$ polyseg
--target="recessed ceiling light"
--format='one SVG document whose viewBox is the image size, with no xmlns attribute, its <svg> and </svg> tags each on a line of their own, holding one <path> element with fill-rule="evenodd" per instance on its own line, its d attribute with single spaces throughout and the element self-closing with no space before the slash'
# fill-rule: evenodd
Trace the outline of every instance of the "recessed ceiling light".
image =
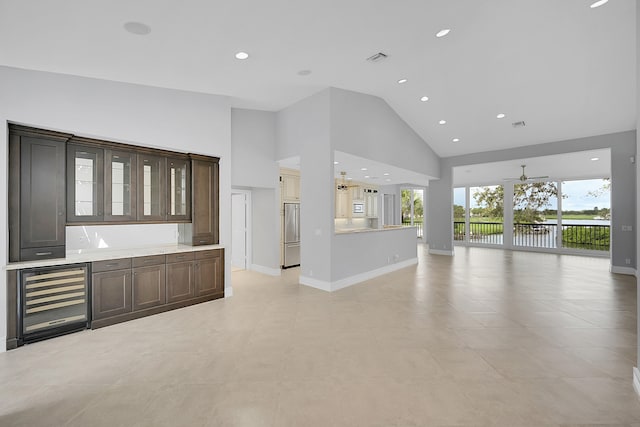
<svg viewBox="0 0 640 427">
<path fill-rule="evenodd" d="M 422 96 L 420 99 L 420 101 L 425 102 L 429 100 L 430 99 L 426 96 Z"/>
<path fill-rule="evenodd" d="M 442 125 L 446 124 L 446 120 L 441 120 L 440 119 L 439 124 Z"/>
<path fill-rule="evenodd" d="M 607 0 L 598 0 L 590 5 L 590 8 L 596 8 L 601 6 L 607 3 L 609 1 Z"/>
<path fill-rule="evenodd" d="M 498 113 L 496 117 L 499 119 L 501 119 L 507 116 L 503 113 Z"/>
<path fill-rule="evenodd" d="M 365 175 L 364 178 L 370 178 L 370 176 L 369 175 Z"/>
<path fill-rule="evenodd" d="M 399 79 L 398 82 L 399 84 L 403 84 L 407 82 L 409 80 L 405 78 L 401 78 L 403 79 Z"/>
<path fill-rule="evenodd" d="M 296 73 L 300 76 L 307 76 L 311 74 L 313 72 L 310 70 L 301 70 Z"/>
<path fill-rule="evenodd" d="M 338 161 L 334 161 L 334 165 L 336 165 L 340 163 Z"/>
<path fill-rule="evenodd" d="M 436 37 L 439 38 L 446 36 L 452 30 L 448 29 L 442 29 L 436 33 Z"/>
<path fill-rule="evenodd" d="M 598 157 L 594 157 L 589 160 L 593 161 L 597 161 L 600 159 Z"/>
<path fill-rule="evenodd" d="M 369 170 L 365 167 L 361 168 L 361 171 L 365 171 Z"/>
<path fill-rule="evenodd" d="M 352 177 L 348 177 L 345 179 L 349 180 L 352 180 Z"/>
<path fill-rule="evenodd" d="M 143 23 L 139 22 L 128 22 L 123 25 L 123 26 L 127 32 L 137 35 L 146 35 L 150 33 L 151 32 L 151 28 L 147 25 Z"/>
<path fill-rule="evenodd" d="M 235 58 L 241 60 L 245 60 L 249 58 L 249 54 L 246 52 L 240 51 L 235 54 Z"/>
<path fill-rule="evenodd" d="M 382 174 L 385 176 L 389 176 L 391 174 L 387 173 Z"/>
<path fill-rule="evenodd" d="M 458 138 L 454 138 L 452 141 L 455 143 L 459 142 L 461 140 Z"/>
<path fill-rule="evenodd" d="M 391 179 L 387 179 L 384 181 L 389 182 L 391 181 Z"/>
</svg>

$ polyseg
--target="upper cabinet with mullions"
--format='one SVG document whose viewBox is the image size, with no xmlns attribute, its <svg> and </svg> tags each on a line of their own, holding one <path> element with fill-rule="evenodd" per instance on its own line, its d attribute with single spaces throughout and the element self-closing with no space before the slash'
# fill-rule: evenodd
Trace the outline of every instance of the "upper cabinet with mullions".
<svg viewBox="0 0 640 427">
<path fill-rule="evenodd" d="M 191 220 L 191 199 L 190 163 L 187 156 L 181 158 L 176 155 L 162 155 L 166 152 L 144 149 L 123 148 L 116 144 L 103 143 L 77 138 L 67 145 L 67 223 L 104 223 L 115 222 L 122 223 L 145 222 L 178 222 Z"/>
<path fill-rule="evenodd" d="M 164 157 L 147 154 L 138 154 L 138 190 L 137 194 L 138 208 L 137 216 L 138 220 L 147 221 L 165 221 L 167 216 L 166 207 L 166 158 Z"/>
<path fill-rule="evenodd" d="M 91 222 L 102 221 L 104 216 L 104 150 L 100 148 L 69 143 L 67 147 L 67 222 Z"/>
<path fill-rule="evenodd" d="M 168 221 L 191 220 L 191 175 L 190 162 L 187 158 L 181 159 L 169 157 L 167 160 L 167 216 Z"/>
<path fill-rule="evenodd" d="M 137 156 L 135 152 L 122 150 L 105 149 L 105 179 L 104 183 L 105 200 L 104 221 L 136 221 L 137 217 L 137 212 L 136 208 L 137 200 L 136 190 L 137 182 Z"/>
</svg>

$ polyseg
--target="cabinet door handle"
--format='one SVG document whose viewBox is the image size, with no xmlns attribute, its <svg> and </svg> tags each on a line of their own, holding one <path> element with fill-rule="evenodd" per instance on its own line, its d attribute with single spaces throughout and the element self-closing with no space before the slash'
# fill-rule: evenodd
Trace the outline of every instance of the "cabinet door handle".
<svg viewBox="0 0 640 427">
<path fill-rule="evenodd" d="M 39 256 L 52 255 L 52 252 L 38 252 L 34 255 Z"/>
<path fill-rule="evenodd" d="M 117 266 L 119 264 L 117 263 L 109 263 L 104 266 L 109 267 Z"/>
<path fill-rule="evenodd" d="M 177 259 L 183 259 L 187 256 L 181 255 L 183 256 L 177 256 Z"/>
<path fill-rule="evenodd" d="M 207 241 L 205 240 L 199 240 L 199 243 L 204 243 Z"/>
</svg>

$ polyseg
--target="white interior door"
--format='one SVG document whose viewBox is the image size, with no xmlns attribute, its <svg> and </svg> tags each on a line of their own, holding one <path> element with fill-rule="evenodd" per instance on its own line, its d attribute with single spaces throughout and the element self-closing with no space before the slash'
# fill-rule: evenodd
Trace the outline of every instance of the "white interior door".
<svg viewBox="0 0 640 427">
<path fill-rule="evenodd" d="M 247 195 L 240 193 L 232 193 L 232 241 L 231 250 L 232 260 L 231 262 L 233 267 L 241 269 L 247 269 Z"/>
</svg>

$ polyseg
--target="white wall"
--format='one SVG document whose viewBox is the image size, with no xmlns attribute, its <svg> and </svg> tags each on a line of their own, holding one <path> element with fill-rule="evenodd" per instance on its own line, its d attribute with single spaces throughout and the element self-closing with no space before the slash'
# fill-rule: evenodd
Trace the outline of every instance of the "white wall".
<svg viewBox="0 0 640 427">
<path fill-rule="evenodd" d="M 449 255 L 453 255 L 453 214 L 452 210 L 453 202 L 453 174 L 451 165 L 442 165 L 442 161 L 440 171 L 440 179 L 430 181 L 427 191 L 427 198 L 430 202 L 427 206 L 427 224 L 426 226 L 429 230 L 429 249 L 430 253 Z"/>
<path fill-rule="evenodd" d="M 383 99 L 370 95 L 330 87 L 331 97 L 331 141 L 333 149 L 395 166 L 434 177 L 439 177 L 439 158 L 427 144 Z"/>
<path fill-rule="evenodd" d="M 279 274 L 280 231 L 278 202 L 280 198 L 279 189 L 279 169 L 276 159 L 276 113 L 272 112 L 232 108 L 231 116 L 232 187 L 250 190 L 252 201 L 252 223 L 251 232 L 252 264 L 248 268 L 270 274 Z"/>
<path fill-rule="evenodd" d="M 617 133 L 522 147 L 511 149 L 444 158 L 441 163 L 441 176 L 440 180 L 430 182 L 429 197 L 432 202 L 429 210 L 430 250 L 442 250 L 451 251 L 453 247 L 452 218 L 452 195 L 453 191 L 452 168 L 458 166 L 574 152 L 602 148 L 611 148 L 611 213 L 611 230 L 612 234 L 611 265 L 614 270 L 618 269 L 623 270 L 636 267 L 636 227 L 630 232 L 622 230 L 622 225 L 633 225 L 636 221 L 636 164 L 631 162 L 631 158 L 636 156 L 637 135 L 635 131 Z M 626 265 L 626 259 L 630 259 L 632 264 Z"/>
<path fill-rule="evenodd" d="M 276 113 L 272 112 L 231 108 L 231 153 L 232 157 L 231 182 L 233 187 L 250 187 L 275 188 L 279 186 L 279 169 L 276 160 Z"/>
<path fill-rule="evenodd" d="M 230 107 L 227 97 L 172 90 L 57 74 L 0 67 L 0 122 L 4 127 L 7 121 L 86 136 L 139 145 L 220 157 L 220 243 L 224 245 L 230 243 L 230 190 L 231 186 Z M 7 135 L 4 131 L 0 137 L 0 164 L 4 165 L 4 172 L 0 176 L 0 199 L 4 205 L 0 210 L 0 223 L 5 224 L 0 231 L 0 266 L 6 265 L 7 259 Z M 3 273 L 0 277 L 0 343 L 5 343 L 6 323 L 6 278 Z M 228 294 L 232 293 L 228 274 L 225 281 Z M 226 269 L 230 271 L 230 258 L 226 256 Z"/>
<path fill-rule="evenodd" d="M 370 255 L 386 245 L 384 233 L 375 233 L 366 237 L 353 236 L 346 239 L 333 233 L 334 204 L 333 151 L 337 150 L 432 176 L 439 176 L 439 159 L 428 146 L 381 98 L 334 88 L 330 88 L 278 112 L 276 159 L 300 156 L 301 188 L 301 283 L 330 290 L 332 282 L 388 266 L 388 257 L 382 258 Z M 331 256 L 350 240 L 367 240 L 366 250 L 361 251 L 349 250 L 349 258 Z"/>
<path fill-rule="evenodd" d="M 637 115 L 636 126 L 636 153 L 640 153 L 640 69 L 640 55 L 637 54 L 638 48 L 640 48 L 640 0 L 636 2 L 636 111 Z M 638 232 L 640 225 L 640 197 L 637 197 L 636 204 L 636 277 L 638 277 L 638 268 L 640 268 L 640 232 Z M 636 168 L 636 190 L 640 188 L 640 174 Z M 637 366 L 640 366 L 640 341 L 638 341 L 638 350 L 637 354 L 638 360 Z M 640 314 L 640 299 L 637 298 L 638 314 Z M 638 323 L 638 333 L 640 336 L 640 323 Z M 640 389 L 635 391 L 640 393 Z M 636 165 L 638 161 L 636 157 Z"/>
<path fill-rule="evenodd" d="M 276 196 L 277 192 L 273 189 L 252 188 L 252 266 L 249 268 L 274 275 L 279 274 L 280 265 L 280 243 L 279 204 Z"/>
<path fill-rule="evenodd" d="M 332 289 L 335 289 L 335 284 L 366 273 L 375 270 L 388 268 L 393 269 L 393 264 L 404 263 L 411 260 L 417 260 L 417 242 L 415 228 L 403 228 L 392 230 L 356 233 L 335 234 L 332 255 Z"/>
<path fill-rule="evenodd" d="M 334 202 L 333 183 L 333 152 L 330 141 L 330 90 L 325 90 L 301 101 L 279 112 L 277 122 L 277 133 L 278 155 L 300 155 L 300 174 L 301 260 L 300 283 L 308 284 L 314 281 L 331 281 L 331 237 L 333 233 Z"/>
</svg>

